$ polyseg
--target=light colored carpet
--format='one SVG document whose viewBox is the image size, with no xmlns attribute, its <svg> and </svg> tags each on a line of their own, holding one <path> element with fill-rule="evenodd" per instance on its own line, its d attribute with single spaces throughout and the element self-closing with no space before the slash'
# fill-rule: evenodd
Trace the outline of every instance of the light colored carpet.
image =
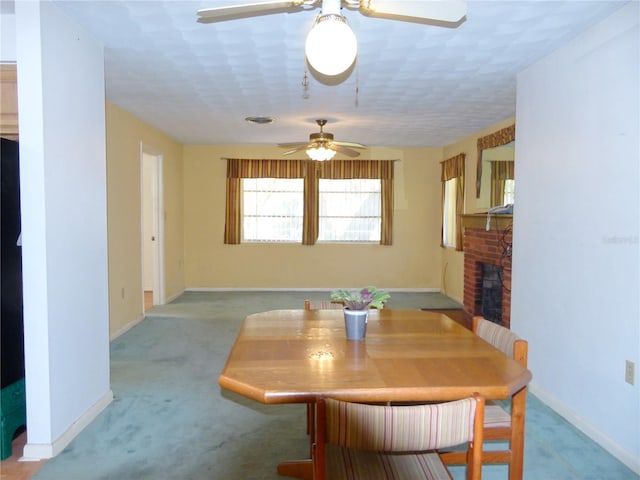
<svg viewBox="0 0 640 480">
<path fill-rule="evenodd" d="M 326 299 L 328 292 L 227 292 L 213 293 L 187 292 L 170 304 L 152 309 L 143 322 L 111 343 L 111 378 L 115 401 L 59 455 L 47 462 L 34 478 L 38 480 L 218 479 L 231 480 L 277 480 L 276 466 L 279 461 L 304 458 L 308 455 L 304 405 L 266 406 L 219 389 L 217 380 L 242 321 L 247 314 L 279 308 L 302 308 L 305 298 Z M 526 438 L 525 477 L 532 480 L 603 479 L 638 479 L 633 473 L 530 395 L 529 399 Z M 438 294 L 412 293 L 394 293 L 389 308 L 453 308 L 456 303 Z M 485 480 L 506 480 L 506 470 L 503 465 L 483 468 Z M 459 468 L 455 471 L 455 479 L 464 479 L 464 471 Z"/>
</svg>

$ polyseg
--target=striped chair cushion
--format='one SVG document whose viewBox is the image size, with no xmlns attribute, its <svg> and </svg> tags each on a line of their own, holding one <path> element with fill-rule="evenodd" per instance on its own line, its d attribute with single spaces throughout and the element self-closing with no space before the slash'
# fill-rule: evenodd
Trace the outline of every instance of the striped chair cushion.
<svg viewBox="0 0 640 480">
<path fill-rule="evenodd" d="M 305 308 L 308 310 L 331 309 L 343 309 L 345 305 L 340 302 L 324 301 L 320 301 L 306 300 L 305 303 Z"/>
<path fill-rule="evenodd" d="M 447 480 L 451 478 L 445 467 L 436 453 L 411 454 L 387 454 L 370 451 L 348 449 L 332 445 L 327 445 L 326 452 L 326 478 L 333 480 L 411 480 L 420 479 Z"/>
<path fill-rule="evenodd" d="M 494 323 L 485 319 L 482 319 L 478 322 L 476 334 L 506 354 L 509 358 L 513 358 L 514 342 L 520 338 L 510 330 L 500 325 Z"/>
<path fill-rule="evenodd" d="M 487 401 L 485 408 L 484 424 L 485 428 L 499 428 L 504 427 L 509 428 L 511 425 L 511 417 L 509 413 L 499 404 Z"/>
<path fill-rule="evenodd" d="M 326 398 L 326 437 L 328 443 L 348 448 L 389 452 L 423 451 L 463 444 L 473 439 L 473 426 L 476 403 L 474 399 L 466 399 L 440 404 L 405 406 L 385 406 L 367 405 L 344 402 Z"/>
</svg>

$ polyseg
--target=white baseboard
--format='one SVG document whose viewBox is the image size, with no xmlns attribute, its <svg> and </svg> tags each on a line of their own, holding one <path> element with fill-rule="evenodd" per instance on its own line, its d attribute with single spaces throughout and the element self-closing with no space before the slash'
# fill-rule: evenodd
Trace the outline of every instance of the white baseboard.
<svg viewBox="0 0 640 480">
<path fill-rule="evenodd" d="M 122 327 L 111 335 L 110 336 L 110 341 L 112 341 L 128 331 L 135 326 L 141 322 L 146 318 L 143 314 L 142 316 L 136 319 L 135 319 Z"/>
<path fill-rule="evenodd" d="M 578 416 L 571 408 L 547 392 L 539 388 L 532 382 L 529 386 L 529 391 L 549 407 L 577 428 L 612 455 L 636 473 L 640 475 L 640 459 L 630 451 L 596 428 L 590 423 L 582 417 Z"/>
<path fill-rule="evenodd" d="M 62 434 L 50 444 L 36 444 L 28 443 L 24 446 L 23 457 L 18 461 L 34 461 L 51 458 L 57 455 L 87 426 L 113 401 L 113 393 L 110 389 L 106 394 L 95 403 Z"/>
<path fill-rule="evenodd" d="M 175 294 L 167 298 L 165 298 L 165 304 L 168 303 L 169 303 L 176 299 L 181 295 L 183 294 L 185 290 L 181 290 Z"/>
<path fill-rule="evenodd" d="M 273 288 L 257 287 L 253 288 L 247 287 L 218 287 L 214 288 L 210 287 L 191 287 L 184 290 L 186 292 L 261 292 L 307 292 L 311 291 L 330 292 L 337 289 L 347 288 L 350 289 L 362 288 L 360 287 L 347 287 L 325 288 L 318 287 L 314 288 Z M 440 288 L 388 288 L 380 287 L 389 292 L 421 293 L 427 293 L 440 292 Z"/>
<path fill-rule="evenodd" d="M 464 302 L 465 301 L 461 298 L 458 298 L 454 296 L 447 294 L 441 291 L 439 292 L 463 306 Z"/>
</svg>

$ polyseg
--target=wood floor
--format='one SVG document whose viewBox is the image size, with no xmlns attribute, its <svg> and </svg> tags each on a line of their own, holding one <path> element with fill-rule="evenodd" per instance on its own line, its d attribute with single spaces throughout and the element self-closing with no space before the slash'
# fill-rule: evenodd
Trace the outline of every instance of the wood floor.
<svg viewBox="0 0 640 480">
<path fill-rule="evenodd" d="M 12 443 L 12 456 L 0 462 L 0 478 L 3 480 L 29 480 L 44 464 L 46 460 L 41 460 L 37 462 L 19 462 L 19 460 L 22 456 L 27 437 L 26 432 L 23 432 L 15 438 Z"/>
<path fill-rule="evenodd" d="M 153 307 L 153 292 L 151 291 L 144 291 L 144 310 L 145 312 L 149 310 Z"/>
</svg>

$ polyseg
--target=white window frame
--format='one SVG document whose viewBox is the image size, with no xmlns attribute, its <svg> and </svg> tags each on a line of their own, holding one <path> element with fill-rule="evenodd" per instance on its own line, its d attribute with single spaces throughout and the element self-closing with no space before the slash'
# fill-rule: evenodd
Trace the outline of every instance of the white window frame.
<svg viewBox="0 0 640 480">
<path fill-rule="evenodd" d="M 444 182 L 444 190 L 445 190 L 443 206 L 443 222 L 442 241 L 444 246 L 450 248 L 456 248 L 456 207 L 457 183 L 460 177 L 454 177 Z"/>
<path fill-rule="evenodd" d="M 512 204 L 514 203 L 515 189 L 515 184 L 514 179 L 507 179 L 504 181 L 503 200 L 503 205 Z"/>
<path fill-rule="evenodd" d="M 318 243 L 380 243 L 381 239 L 382 217 L 382 179 L 319 179 Z M 354 237 L 354 228 L 360 225 L 362 235 Z M 363 211 L 362 207 L 368 207 L 370 211 Z M 331 200 L 331 195 L 335 195 L 335 200 Z M 376 205 L 371 205 L 374 201 Z"/>
<path fill-rule="evenodd" d="M 241 243 L 302 243 L 302 230 L 304 202 L 304 178 L 243 178 L 241 183 L 242 199 L 242 236 Z M 268 230 L 268 234 L 260 235 L 260 222 L 264 230 L 270 222 L 278 223 L 279 218 L 282 228 Z M 288 215 L 286 209 L 298 209 L 295 215 Z M 289 203 L 282 210 L 283 202 Z M 250 194 L 256 197 L 249 201 Z M 252 222 L 254 224 L 253 228 L 248 228 Z M 289 226 L 285 223 L 289 218 Z"/>
</svg>

